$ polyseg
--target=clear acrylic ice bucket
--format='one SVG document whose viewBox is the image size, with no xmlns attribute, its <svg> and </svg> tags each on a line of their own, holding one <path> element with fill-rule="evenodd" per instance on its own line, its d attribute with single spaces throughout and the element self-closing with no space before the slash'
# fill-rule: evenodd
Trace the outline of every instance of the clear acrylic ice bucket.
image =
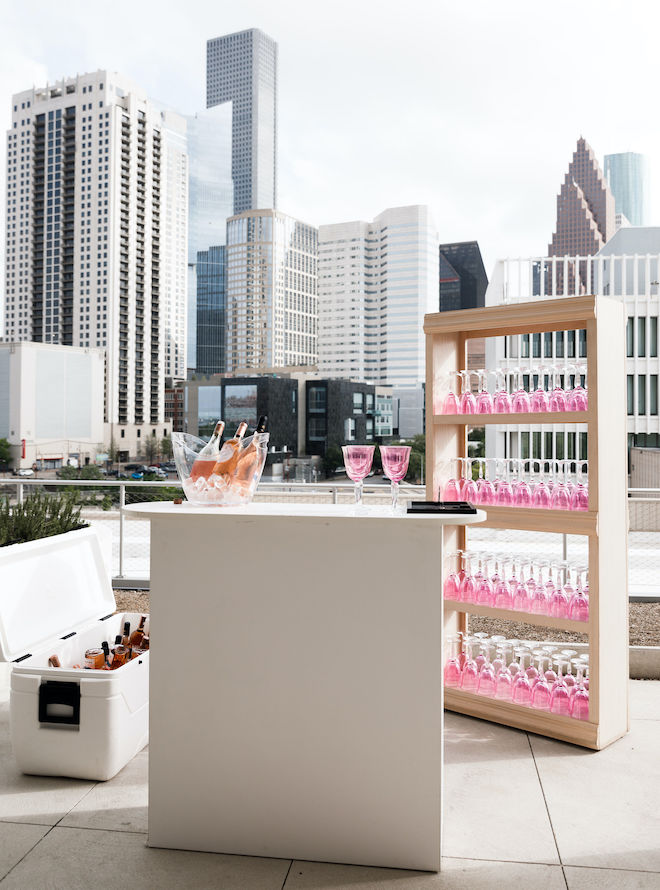
<svg viewBox="0 0 660 890">
<path fill-rule="evenodd" d="M 178 474 L 188 501 L 198 505 L 234 506 L 248 503 L 252 500 L 263 471 L 268 450 L 269 432 L 257 433 L 240 441 L 238 454 L 233 459 L 230 453 L 223 454 L 226 444 L 218 457 L 205 460 L 192 471 L 200 451 L 208 443 L 187 433 L 173 432 L 172 437 L 173 452 Z M 221 462 L 224 466 L 225 472 L 213 472 Z M 234 463 L 227 468 L 230 461 Z"/>
</svg>

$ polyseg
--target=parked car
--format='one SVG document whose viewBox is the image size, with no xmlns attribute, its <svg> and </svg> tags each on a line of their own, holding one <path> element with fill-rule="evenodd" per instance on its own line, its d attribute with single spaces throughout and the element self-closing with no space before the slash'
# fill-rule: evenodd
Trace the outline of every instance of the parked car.
<svg viewBox="0 0 660 890">
<path fill-rule="evenodd" d="M 135 480 L 142 480 L 144 475 L 142 472 L 134 471 L 133 473 L 132 471 L 130 478 L 134 479 Z"/>
<path fill-rule="evenodd" d="M 161 469 L 168 473 L 172 473 L 176 472 L 176 464 L 172 461 L 168 461 L 160 464 Z"/>
<path fill-rule="evenodd" d="M 14 475 L 21 477 L 31 477 L 35 475 L 34 470 L 30 468 L 19 468 Z"/>
<path fill-rule="evenodd" d="M 166 479 L 168 475 L 167 472 L 160 467 L 156 466 L 149 466 L 146 472 L 157 476 L 162 479 Z"/>
<path fill-rule="evenodd" d="M 143 473 L 147 471 L 147 466 L 143 464 L 134 463 L 124 464 L 124 468 L 126 471 L 133 472 Z"/>
</svg>

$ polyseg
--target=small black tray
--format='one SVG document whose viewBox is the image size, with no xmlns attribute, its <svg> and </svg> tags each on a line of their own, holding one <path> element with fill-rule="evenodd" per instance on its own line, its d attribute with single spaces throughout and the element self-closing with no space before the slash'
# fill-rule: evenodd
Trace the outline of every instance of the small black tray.
<svg viewBox="0 0 660 890">
<path fill-rule="evenodd" d="M 411 514 L 431 513 L 438 514 L 462 514 L 475 515 L 477 511 L 476 507 L 472 504 L 466 501 L 449 502 L 437 501 L 409 501 L 406 513 Z"/>
</svg>

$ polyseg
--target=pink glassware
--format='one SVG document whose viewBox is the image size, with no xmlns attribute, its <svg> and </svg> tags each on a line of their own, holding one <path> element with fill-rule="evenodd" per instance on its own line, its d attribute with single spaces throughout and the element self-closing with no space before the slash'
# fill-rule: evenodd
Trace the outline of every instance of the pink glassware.
<svg viewBox="0 0 660 890">
<path fill-rule="evenodd" d="M 553 370 L 553 388 L 549 398 L 549 412 L 564 412 L 567 410 L 566 405 L 566 395 L 560 383 L 560 375 L 556 367 Z"/>
<path fill-rule="evenodd" d="M 575 368 L 575 384 L 568 394 L 567 399 L 567 410 L 572 411 L 586 411 L 588 408 L 588 395 L 587 391 L 581 384 L 581 367 Z"/>
<path fill-rule="evenodd" d="M 513 608 L 513 596 L 510 585 L 505 578 L 501 578 L 496 582 L 494 592 L 494 606 L 497 608 L 512 610 Z"/>
<path fill-rule="evenodd" d="M 394 445 L 386 446 L 381 445 L 380 449 L 383 471 L 386 477 L 390 479 L 391 483 L 392 509 L 395 510 L 398 504 L 399 484 L 404 478 L 408 470 L 411 447 L 407 446 Z"/>
<path fill-rule="evenodd" d="M 493 483 L 482 475 L 482 470 L 487 467 L 486 460 L 481 459 L 479 464 L 480 468 L 480 473 L 477 482 L 477 494 L 478 500 L 475 502 L 481 505 L 489 505 L 496 502 L 496 492 Z"/>
<path fill-rule="evenodd" d="M 506 375 L 503 369 L 498 369 L 494 372 L 496 377 L 496 392 L 493 401 L 493 413 L 506 414 L 511 413 L 511 400 L 506 385 Z"/>
<path fill-rule="evenodd" d="M 535 461 L 539 468 L 539 481 L 534 484 L 532 494 L 532 507 L 542 509 L 548 509 L 550 505 L 550 494 L 543 477 L 542 462 L 540 461 Z"/>
<path fill-rule="evenodd" d="M 530 411 L 537 413 L 546 413 L 548 410 L 548 398 L 544 388 L 544 369 L 540 367 L 538 375 L 537 385 L 531 397 L 530 404 Z"/>
<path fill-rule="evenodd" d="M 478 695 L 483 695 L 487 697 L 494 697 L 496 689 L 496 680 L 494 668 L 487 658 L 487 647 L 484 647 L 484 652 L 483 656 L 485 660 L 480 670 L 477 691 Z"/>
<path fill-rule="evenodd" d="M 487 563 L 483 574 L 480 570 L 478 577 L 476 596 L 476 603 L 479 605 L 493 606 L 493 584 L 487 576 Z"/>
<path fill-rule="evenodd" d="M 551 702 L 551 690 L 543 672 L 543 663 L 547 660 L 547 656 L 540 650 L 534 650 L 534 654 L 538 662 L 538 674 L 532 690 L 531 707 L 541 710 L 550 710 Z"/>
<path fill-rule="evenodd" d="M 461 499 L 473 503 L 477 503 L 478 491 L 477 484 L 472 478 L 472 461 L 466 457 L 461 459 L 463 470 L 463 474 L 460 489 Z"/>
<path fill-rule="evenodd" d="M 550 709 L 551 713 L 559 714 L 565 716 L 570 716 L 571 708 L 570 694 L 562 673 L 562 668 L 566 663 L 562 658 L 556 661 L 557 667 L 557 679 L 553 685 L 552 692 Z"/>
<path fill-rule="evenodd" d="M 375 446 L 371 445 L 344 445 L 342 448 L 347 475 L 355 483 L 355 503 L 359 506 L 362 502 L 362 495 L 363 481 L 371 470 Z"/>
<path fill-rule="evenodd" d="M 449 380 L 449 384 L 448 391 L 443 400 L 441 413 L 452 415 L 460 413 L 459 400 L 453 388 L 453 381 L 456 379 L 458 372 L 450 372 L 448 376 Z"/>
<path fill-rule="evenodd" d="M 513 490 L 509 478 L 509 465 L 507 460 L 504 460 L 504 476 L 500 478 L 497 484 L 497 504 L 503 506 L 513 506 L 514 502 Z"/>
<path fill-rule="evenodd" d="M 549 597 L 549 615 L 556 618 L 568 618 L 569 604 L 569 598 L 565 588 L 561 583 L 560 579 L 556 577 L 554 583 L 554 587 Z M 555 573 L 557 571 L 555 566 Z"/>
<path fill-rule="evenodd" d="M 459 600 L 460 583 L 459 574 L 455 571 L 451 571 L 446 575 L 443 586 L 443 595 L 445 599 L 452 600 Z M 459 554 L 455 554 L 453 558 L 459 558 Z"/>
<path fill-rule="evenodd" d="M 461 379 L 461 395 L 459 405 L 461 414 L 471 415 L 476 413 L 476 400 L 474 395 L 471 391 L 471 371 L 459 371 Z"/>
<path fill-rule="evenodd" d="M 516 649 L 515 654 L 520 658 L 520 667 L 513 682 L 512 693 L 512 702 L 528 707 L 531 703 L 532 685 L 524 668 L 524 657 L 526 649 Z"/>
<path fill-rule="evenodd" d="M 444 685 L 456 688 L 460 686 L 461 680 L 461 665 L 458 650 L 458 644 L 460 640 L 459 634 L 448 638 L 450 649 L 450 657 L 445 664 L 444 673 Z"/>
<path fill-rule="evenodd" d="M 550 508 L 557 510 L 570 510 L 570 496 L 566 482 L 566 469 L 564 464 L 564 479 L 559 476 L 560 461 L 555 461 L 553 465 L 555 469 L 555 479 L 550 498 Z"/>
<path fill-rule="evenodd" d="M 479 391 L 476 400 L 476 413 L 481 414 L 493 414 L 493 398 L 487 387 L 487 373 L 485 369 L 481 369 L 476 372 L 478 376 L 479 384 Z"/>
<path fill-rule="evenodd" d="M 466 567 L 464 575 L 460 583 L 459 590 L 459 600 L 466 603 L 476 603 L 476 583 L 471 571 L 472 561 L 470 555 L 464 554 L 463 558 Z"/>
<path fill-rule="evenodd" d="M 450 475 L 450 477 L 442 488 L 442 496 L 440 499 L 444 501 L 455 502 L 461 500 L 460 489 L 461 480 L 456 476 Z M 453 461 L 449 461 L 449 471 L 451 475 L 452 465 Z"/>
<path fill-rule="evenodd" d="M 514 482 L 513 489 L 514 505 L 517 507 L 532 507 L 532 491 L 530 485 L 524 477 L 524 466 L 527 461 L 518 461 L 518 481 Z"/>
<path fill-rule="evenodd" d="M 511 399 L 511 413 L 530 413 L 530 397 L 528 392 L 524 389 L 523 382 L 523 372 L 519 367 L 513 370 L 516 378 L 516 389 Z"/>
</svg>

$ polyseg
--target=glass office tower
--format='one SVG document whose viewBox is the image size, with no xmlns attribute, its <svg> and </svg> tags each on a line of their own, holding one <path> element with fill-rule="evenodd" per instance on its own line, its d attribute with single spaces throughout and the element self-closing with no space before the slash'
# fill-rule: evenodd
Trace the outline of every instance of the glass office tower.
<svg viewBox="0 0 660 890">
<path fill-rule="evenodd" d="M 610 188 L 614 196 L 617 213 L 623 213 L 632 226 L 642 226 L 646 225 L 648 190 L 648 168 L 646 156 L 631 152 L 605 155 L 605 174 Z"/>
<path fill-rule="evenodd" d="M 234 214 L 253 209 L 271 209 L 277 206 L 277 46 L 273 39 L 258 29 L 250 29 L 212 39 L 207 42 L 207 108 L 232 101 L 232 176 L 234 184 Z"/>
</svg>

